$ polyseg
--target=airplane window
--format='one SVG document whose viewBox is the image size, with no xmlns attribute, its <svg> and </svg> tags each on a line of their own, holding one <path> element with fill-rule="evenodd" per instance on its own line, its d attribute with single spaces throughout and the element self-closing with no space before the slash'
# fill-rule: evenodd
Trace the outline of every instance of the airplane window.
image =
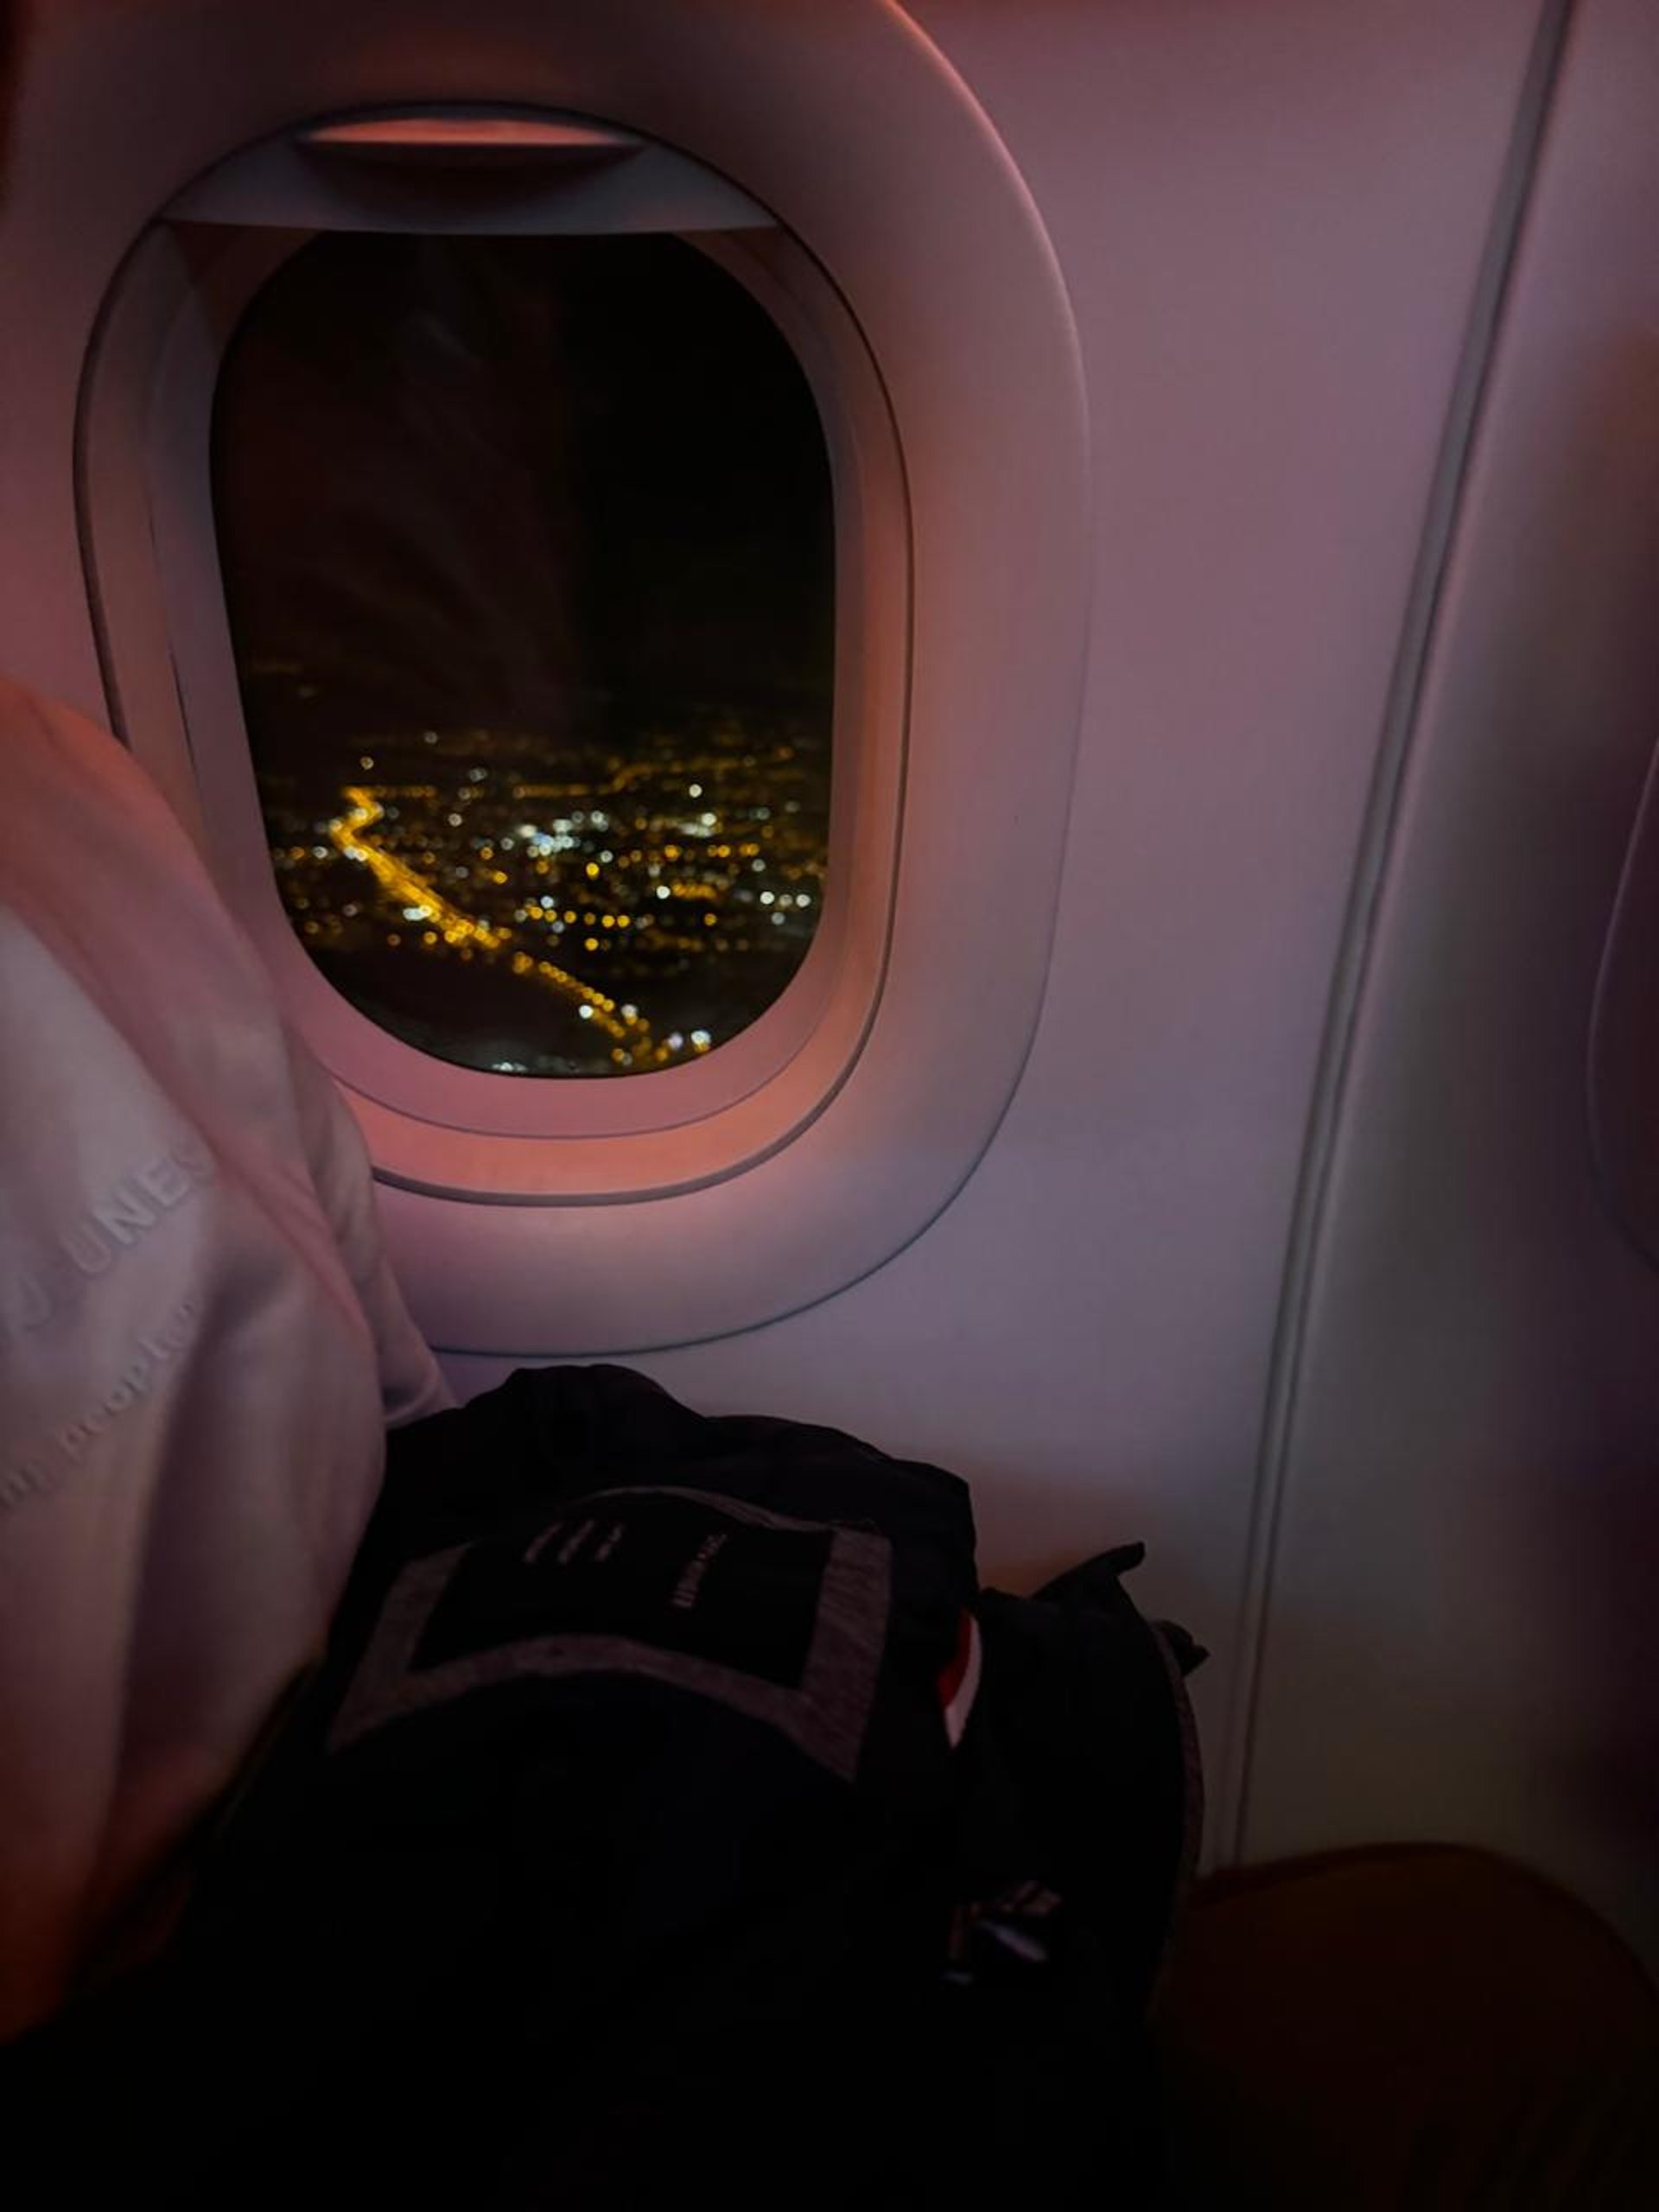
<svg viewBox="0 0 1659 2212">
<path fill-rule="evenodd" d="M 271 857 L 288 917 L 328 981 L 385 1030 L 446 1060 L 522 1077 L 635 1075 L 702 1057 L 757 1019 L 782 993 L 806 955 L 823 905 L 828 842 L 835 611 L 832 488 L 824 435 L 805 375 L 776 326 L 741 283 L 696 248 L 671 236 L 435 237 L 343 233 L 302 245 L 255 298 L 226 353 L 214 406 L 213 499 L 230 624 Z"/>
</svg>

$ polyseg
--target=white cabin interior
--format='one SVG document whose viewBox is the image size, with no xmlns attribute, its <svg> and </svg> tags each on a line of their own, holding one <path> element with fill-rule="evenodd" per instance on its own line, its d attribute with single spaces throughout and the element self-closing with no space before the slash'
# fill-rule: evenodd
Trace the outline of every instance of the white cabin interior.
<svg viewBox="0 0 1659 2212">
<path fill-rule="evenodd" d="M 1648 0 L 854 0 L 786 7 L 760 0 L 48 1 L 35 11 L 0 221 L 0 666 L 115 728 L 162 781 L 366 1130 L 403 1287 L 463 1395 L 526 1359 L 602 1357 L 639 1365 L 696 1406 L 823 1421 L 971 1479 L 987 1577 L 1018 1588 L 1109 1542 L 1147 1541 L 1137 1598 L 1198 1634 L 1211 1866 L 1390 1838 L 1472 1841 L 1563 1881 L 1653 1957 L 1659 1694 L 1659 822 L 1649 785 L 1659 712 L 1659 10 Z M 726 252 L 797 353 L 820 409 L 836 491 L 835 779 L 823 926 L 796 983 L 730 1048 L 612 1084 L 460 1068 L 385 1033 L 327 984 L 284 918 L 257 817 L 205 467 L 215 378 L 245 302 L 297 235 L 385 231 L 664 231 Z M 480 200 L 439 160 L 381 167 L 303 139 L 343 120 L 480 117 L 621 134 L 614 168 L 509 167 Z"/>
</svg>

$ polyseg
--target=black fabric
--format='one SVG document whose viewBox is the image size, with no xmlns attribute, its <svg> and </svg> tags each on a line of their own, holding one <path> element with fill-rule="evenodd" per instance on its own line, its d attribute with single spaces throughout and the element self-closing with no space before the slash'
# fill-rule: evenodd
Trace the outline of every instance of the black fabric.
<svg viewBox="0 0 1659 2212">
<path fill-rule="evenodd" d="M 160 2201 L 627 2209 L 677 2200 L 736 2208 L 1033 2202 L 1126 2207 L 1146 2201 L 1157 2168 L 1141 2026 L 1196 1811 L 1171 1648 L 1140 1618 L 1117 1578 L 1139 1554 L 1110 1554 L 1032 1600 L 976 1592 L 969 1497 L 957 1478 L 826 1430 L 767 1419 L 698 1417 L 639 1375 L 600 1366 L 522 1372 L 480 1401 L 400 1433 L 325 1666 L 207 1863 L 186 1932 L 164 1966 L 38 2042 L 37 2079 L 92 2081 L 122 2177 L 166 2181 Z M 954 1750 L 941 1707 L 971 1606 L 982 1643 L 978 1700 Z"/>
<path fill-rule="evenodd" d="M 951 2153 L 959 2201 L 1071 2207 L 1136 2205 L 1154 2201 L 1162 2171 L 1157 2087 L 1141 2026 L 1184 1885 L 1194 1871 L 1201 1807 L 1196 1750 L 1179 1677 L 1204 1656 L 1181 1631 L 1147 1626 L 1117 1580 L 1141 1557 L 1140 1546 L 1103 1555 L 1027 1600 L 985 1591 L 977 1604 L 985 1646 L 983 1686 L 963 1764 L 956 1924 L 975 1971 L 965 1990 L 948 1978 L 935 1997 L 949 2032 L 941 2064 L 958 2115 L 972 2115 Z"/>
</svg>

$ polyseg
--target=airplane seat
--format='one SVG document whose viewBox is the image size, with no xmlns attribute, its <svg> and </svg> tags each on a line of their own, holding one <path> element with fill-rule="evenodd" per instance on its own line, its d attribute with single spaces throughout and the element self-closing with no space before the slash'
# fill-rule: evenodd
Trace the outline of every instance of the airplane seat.
<svg viewBox="0 0 1659 2212">
<path fill-rule="evenodd" d="M 1634 1958 L 1597 1916 L 1561 1890 L 1518 1865 L 1481 1850 L 1411 1845 L 1344 1850 L 1214 1878 L 1196 1893 L 1156 2015 L 1178 2169 L 1176 2205 L 1281 2212 L 1460 2212 L 1486 2205 L 1513 2212 L 1639 2212 L 1659 2202 L 1659 1997 Z"/>
</svg>

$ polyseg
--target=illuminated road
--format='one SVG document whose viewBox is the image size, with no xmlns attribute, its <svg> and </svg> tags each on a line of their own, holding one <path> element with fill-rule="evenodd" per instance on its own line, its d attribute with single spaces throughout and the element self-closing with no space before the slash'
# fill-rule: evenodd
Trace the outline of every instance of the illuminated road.
<svg viewBox="0 0 1659 2212">
<path fill-rule="evenodd" d="M 366 835 L 385 815 L 383 805 L 363 786 L 349 786 L 341 792 L 350 810 L 329 822 L 327 833 L 342 856 L 368 869 L 386 897 L 403 908 L 410 919 L 428 922 L 451 947 L 469 947 L 491 958 L 506 961 L 514 975 L 542 983 L 576 1007 L 579 1016 L 613 1039 L 626 1063 L 638 1068 L 664 1065 L 676 1056 L 669 1046 L 654 1044 L 649 1023 L 635 1012 L 620 1008 L 613 999 L 552 962 L 513 946 L 513 932 L 476 919 L 454 906 L 423 878 Z"/>
</svg>

